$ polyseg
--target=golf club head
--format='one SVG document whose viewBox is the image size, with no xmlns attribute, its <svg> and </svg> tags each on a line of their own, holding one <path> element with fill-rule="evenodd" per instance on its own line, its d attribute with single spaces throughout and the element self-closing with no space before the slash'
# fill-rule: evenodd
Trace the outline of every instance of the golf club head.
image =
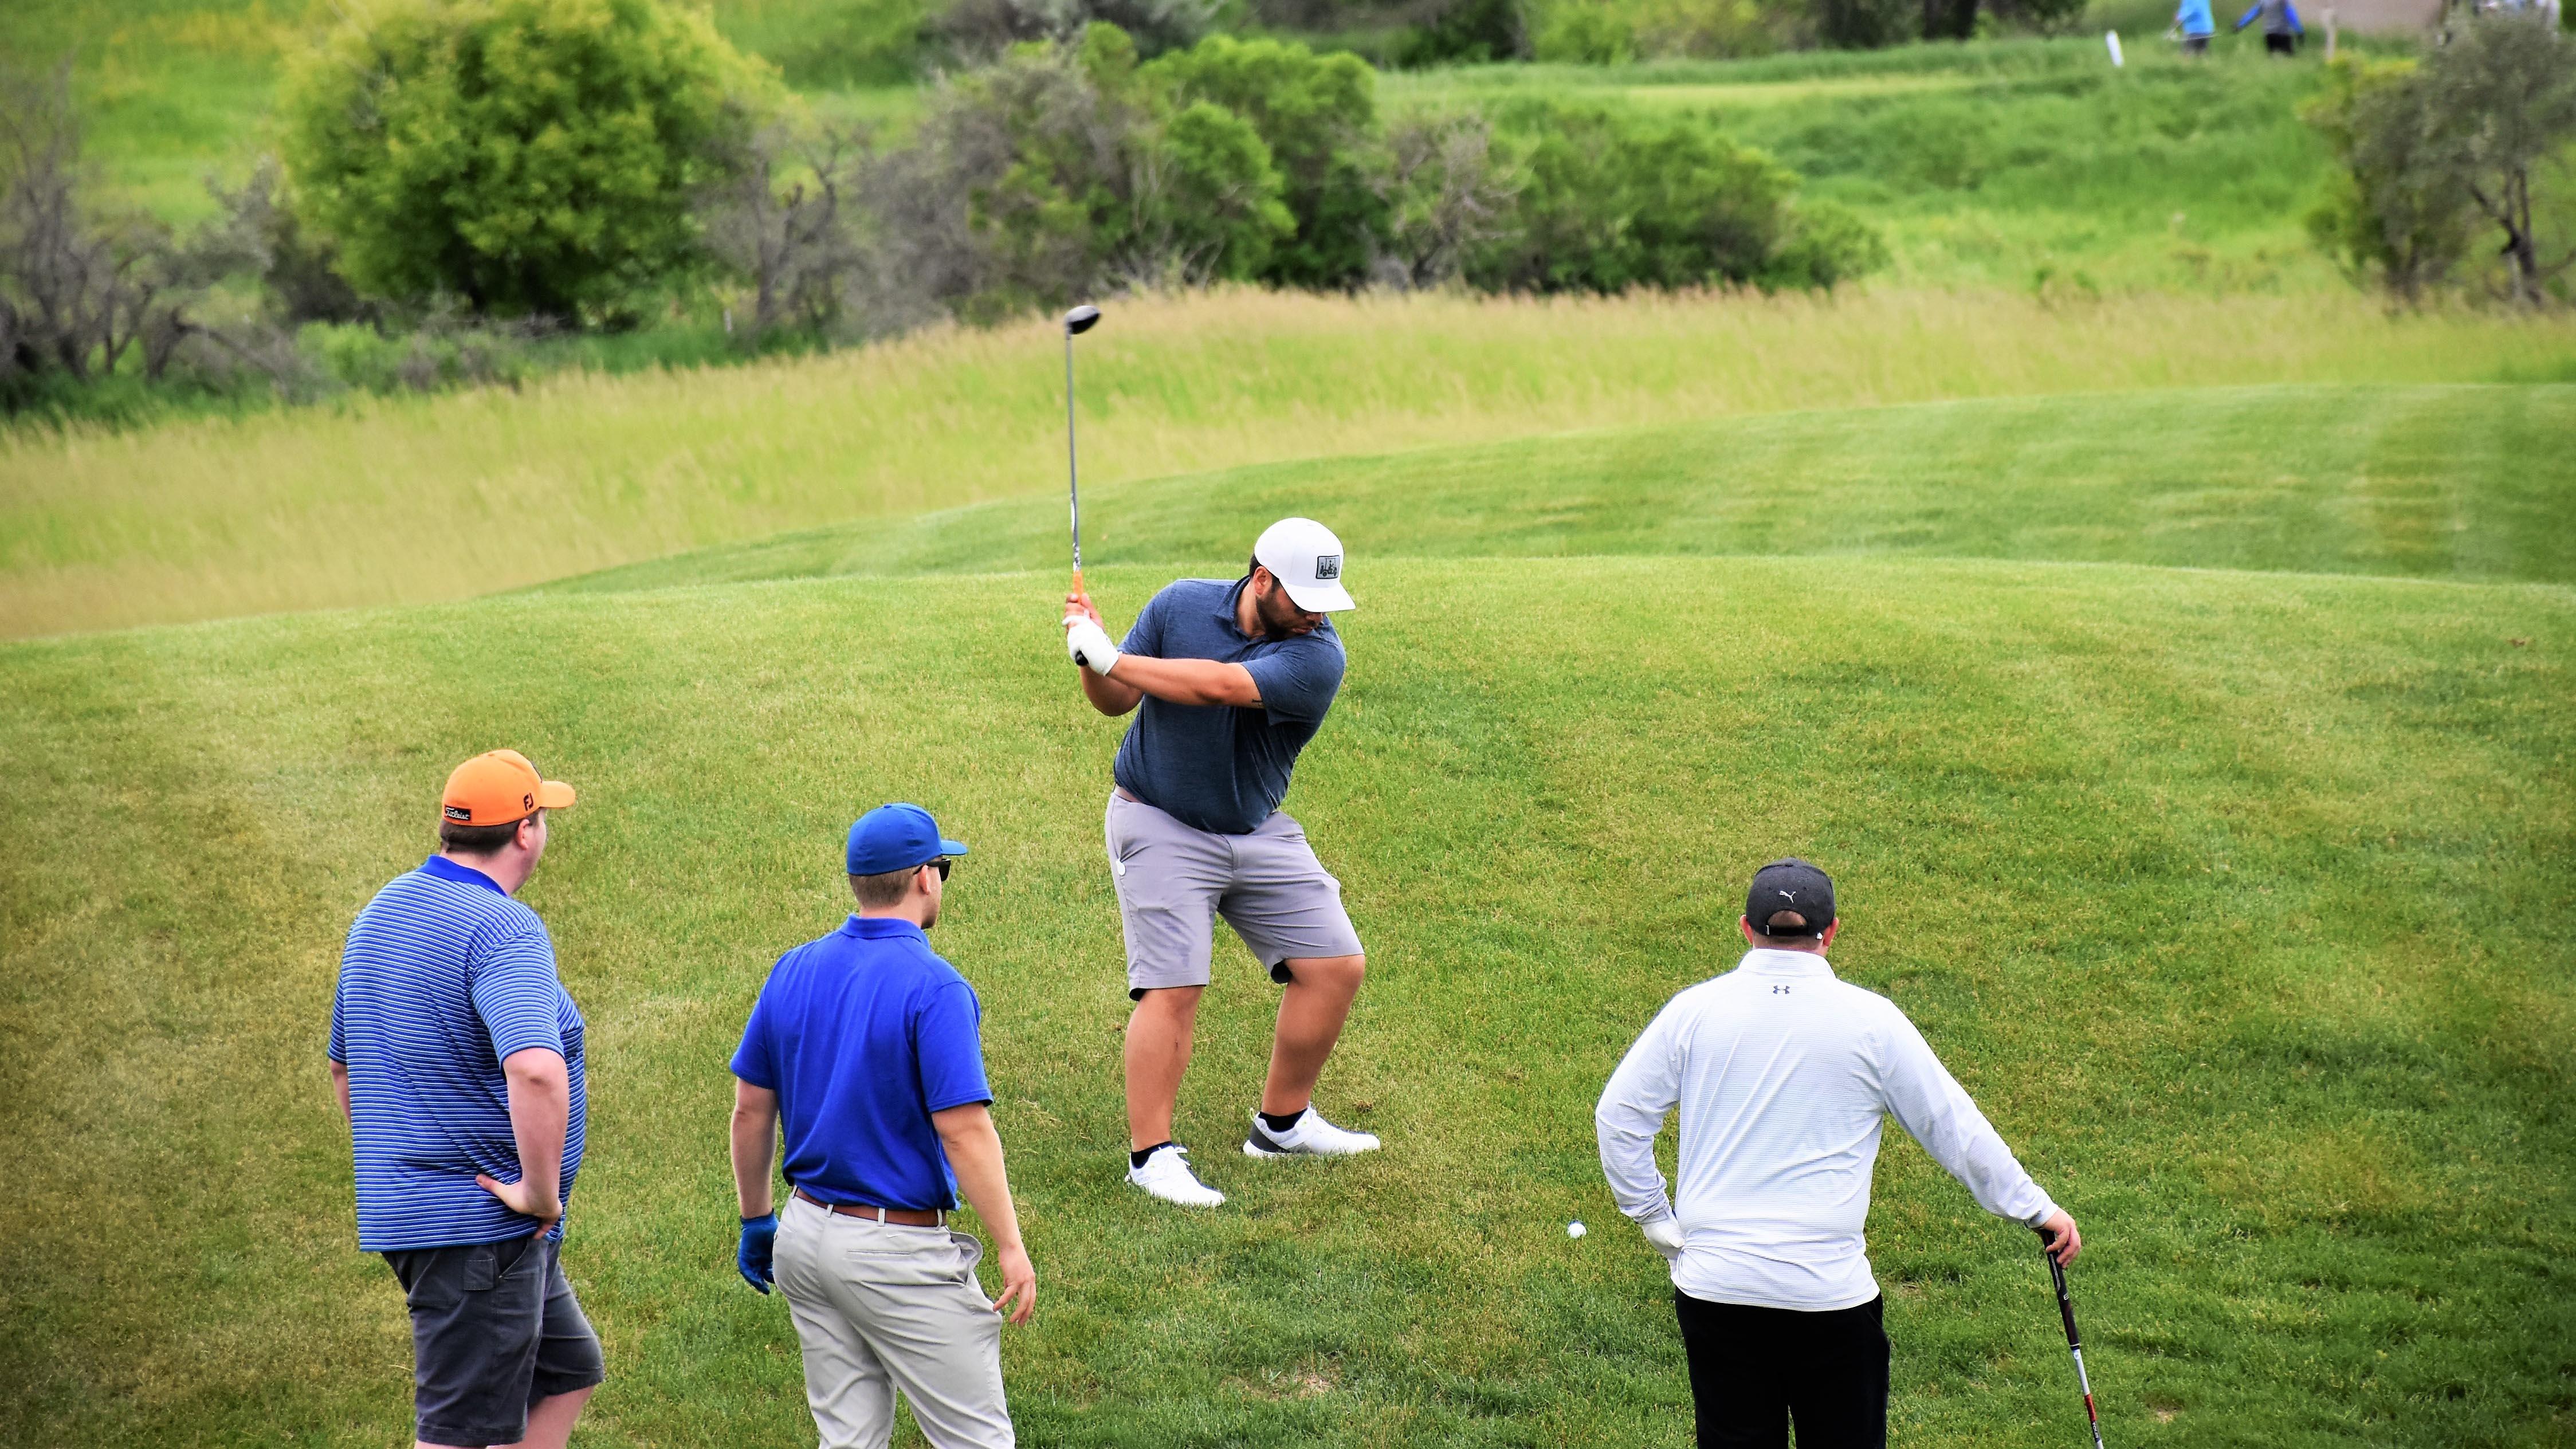
<svg viewBox="0 0 2576 1449">
<path fill-rule="evenodd" d="M 1101 316 L 1100 308 L 1089 304 L 1084 304 L 1071 309 L 1064 317 L 1063 325 L 1068 335 L 1079 335 L 1097 324 Z"/>
</svg>

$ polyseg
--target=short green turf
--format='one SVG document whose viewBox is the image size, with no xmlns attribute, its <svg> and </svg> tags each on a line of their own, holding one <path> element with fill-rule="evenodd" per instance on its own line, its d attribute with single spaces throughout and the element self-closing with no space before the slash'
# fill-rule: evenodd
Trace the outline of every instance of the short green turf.
<svg viewBox="0 0 2576 1449">
<path fill-rule="evenodd" d="M 1389 1146 L 1348 1164 L 1253 1164 L 1233 1153 L 1263 1065 L 1273 989 L 1227 945 L 1180 1122 L 1228 1207 L 1188 1216 L 1121 1185 L 1120 946 L 1097 826 L 1117 729 L 1080 705 L 1052 629 L 1058 574 L 827 580 L 309 615 L 0 645 L 0 1135 L 0 1443 L 385 1445 L 406 1432 L 408 1343 L 390 1275 L 354 1250 L 346 1146 L 321 1063 L 336 946 L 352 912 L 429 846 L 432 791 L 455 758 L 506 742 L 581 788 L 529 893 L 590 1022 L 593 1128 L 565 1255 L 609 1353 L 583 1444 L 810 1444 L 787 1316 L 733 1276 L 724 1061 L 769 960 L 838 920 L 837 833 L 867 803 L 920 799 L 974 846 L 935 938 L 982 990 L 997 1106 L 1044 1290 L 1035 1326 L 1006 1335 L 1004 1361 L 1025 1443 L 1081 1445 L 1684 1445 L 1687 1392 L 1661 1266 L 1613 1213 L 1593 1160 L 1588 1109 L 1618 1053 L 1670 992 L 1732 963 L 1742 879 L 1762 859 L 1795 851 L 1838 873 L 1847 918 L 1836 966 L 1908 1010 L 2092 1244 L 2073 1276 L 2113 1445 L 2563 1444 L 2576 1237 L 2573 1115 L 2576 599 L 2566 587 L 1987 561 L 1644 558 L 1386 561 L 1354 573 L 1350 685 L 1291 794 L 1370 942 L 1371 978 L 1320 1101 Z M 2081 1441 L 2080 1411 L 2035 1247 L 1891 1133 L 1871 1233 L 1895 1341 L 1895 1436 L 1910 1445 L 2059 1446 Z M 1096 580 L 1122 613 L 1171 571 L 1124 565 Z"/>
<path fill-rule="evenodd" d="M 1694 426 L 1583 433 L 1361 458 L 1279 464 L 1087 489 L 1085 560 L 1103 563 L 1169 561 L 1218 572 L 1236 570 L 1257 532 L 1278 516 L 1313 515 L 1340 531 L 1357 565 L 1386 556 L 1653 554 L 1911 554 L 2576 583 L 2576 421 L 2576 386 L 2256 387 L 1997 399 L 1734 418 Z M 553 591 L 614 590 L 846 573 L 981 572 L 1052 567 L 1069 549 L 1062 499 L 1036 494 L 895 520 L 873 519 L 668 557 L 544 586 Z"/>
</svg>

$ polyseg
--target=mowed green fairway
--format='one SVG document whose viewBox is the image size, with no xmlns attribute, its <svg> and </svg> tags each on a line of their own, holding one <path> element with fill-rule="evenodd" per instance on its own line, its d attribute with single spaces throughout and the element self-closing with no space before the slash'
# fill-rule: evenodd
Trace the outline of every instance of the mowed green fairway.
<svg viewBox="0 0 2576 1449">
<path fill-rule="evenodd" d="M 1351 1164 L 1251 1164 L 1233 1153 L 1263 1063 L 1274 990 L 1227 945 L 1181 1124 L 1229 1206 L 1185 1217 L 1122 1187 L 1117 1045 L 1126 1003 L 1098 821 L 1116 729 L 1079 705 L 1052 628 L 1059 574 L 837 579 L 254 620 L 0 646 L 1 976 L 0 1443 L 388 1444 L 407 1430 L 407 1336 L 390 1276 L 353 1248 L 346 1149 L 320 1059 L 340 932 L 371 890 L 428 850 L 436 783 L 467 752 L 513 743 L 583 790 L 531 890 L 591 1024 L 592 1136 L 566 1254 L 611 1360 L 587 1444 L 810 1444 L 786 1312 L 733 1278 L 724 1062 L 769 959 L 838 920 L 837 834 L 858 807 L 894 796 L 926 802 L 974 846 L 935 938 L 981 988 L 998 1109 L 1044 1290 L 1036 1324 L 1005 1338 L 1015 1411 L 1029 1444 L 1685 1444 L 1687 1394 L 1661 1266 L 1612 1212 L 1592 1157 L 1589 1106 L 1620 1049 L 1672 991 L 1731 964 L 1744 873 L 1790 851 L 1828 863 L 1847 901 L 1837 969 L 1903 1004 L 2091 1241 L 2074 1277 L 2112 1444 L 2556 1444 L 2571 1435 L 2576 865 L 2575 595 L 2562 586 L 1891 558 L 1376 560 L 1354 553 L 1350 685 L 1291 795 L 1371 943 L 1371 980 L 1321 1103 L 1389 1144 Z M 2080 1411 L 2035 1248 L 1891 1132 L 1871 1234 L 1897 1346 L 1895 1432 L 1908 1445 L 2077 1443 Z M 1139 564 L 1096 571 L 1122 617 L 1173 569 Z"/>
<path fill-rule="evenodd" d="M 1670 428 L 1595 431 L 1382 456 L 1269 465 L 1087 488 L 1087 560 L 1183 560 L 1231 572 L 1263 525 L 1283 515 L 1313 514 L 1375 556 L 1655 554 L 1915 554 L 2576 583 L 2576 385 L 2250 387 L 2015 398 L 1734 418 Z M 893 520 L 875 519 L 672 556 L 548 585 L 553 591 L 615 590 L 851 573 L 984 572 L 1052 567 L 1067 549 L 1063 501 L 1043 493 Z"/>
</svg>

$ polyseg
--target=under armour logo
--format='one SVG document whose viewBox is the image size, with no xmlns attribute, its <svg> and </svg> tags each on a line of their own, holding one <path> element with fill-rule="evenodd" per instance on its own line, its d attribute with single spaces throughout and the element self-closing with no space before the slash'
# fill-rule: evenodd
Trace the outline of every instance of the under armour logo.
<svg viewBox="0 0 2576 1449">
<path fill-rule="evenodd" d="M 1315 562 L 1314 578 L 1319 582 L 1338 580 L 1342 559 L 1341 555 L 1319 555 Z"/>
<path fill-rule="evenodd" d="M 1791 985 L 1784 983 L 1779 983 L 1772 986 L 1771 990 L 1772 994 L 1779 995 L 1791 994 Z"/>
</svg>

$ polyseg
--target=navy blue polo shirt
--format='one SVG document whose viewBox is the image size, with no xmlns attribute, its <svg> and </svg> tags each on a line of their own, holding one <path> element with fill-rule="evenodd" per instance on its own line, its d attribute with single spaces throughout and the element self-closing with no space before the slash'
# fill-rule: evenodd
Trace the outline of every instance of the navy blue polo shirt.
<svg viewBox="0 0 2576 1449">
<path fill-rule="evenodd" d="M 780 1096 L 786 1181 L 824 1202 L 919 1210 L 956 1208 L 956 1183 L 930 1115 L 953 1107 L 992 1101 L 980 1054 L 980 1000 L 961 975 L 930 948 L 923 930 L 906 920 L 852 915 L 838 931 L 783 954 L 764 984 L 730 1068 L 736 1077 Z"/>
<path fill-rule="evenodd" d="M 1168 659 L 1203 659 L 1241 664 L 1253 677 L 1263 700 L 1257 707 L 1175 705 L 1147 694 L 1116 755 L 1113 778 L 1126 792 L 1199 830 L 1240 836 L 1256 829 L 1276 810 L 1288 791 L 1297 755 L 1320 728 L 1336 696 L 1345 668 L 1345 652 L 1329 620 L 1310 634 L 1276 641 L 1241 631 L 1235 608 L 1248 579 L 1232 582 L 1198 579 L 1176 581 L 1153 596 L 1120 646 L 1123 652 Z"/>
</svg>

